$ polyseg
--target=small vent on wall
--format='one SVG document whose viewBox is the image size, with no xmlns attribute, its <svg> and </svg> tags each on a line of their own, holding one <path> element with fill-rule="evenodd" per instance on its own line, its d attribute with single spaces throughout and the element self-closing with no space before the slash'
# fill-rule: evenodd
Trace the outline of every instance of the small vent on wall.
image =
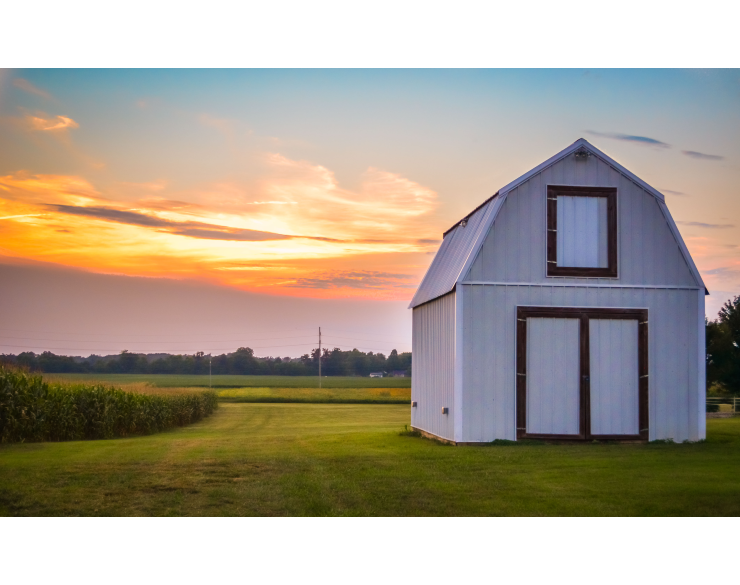
<svg viewBox="0 0 740 585">
<path fill-rule="evenodd" d="M 411 405 L 413 408 L 417 407 L 417 403 L 416 401 L 412 401 Z"/>
<path fill-rule="evenodd" d="M 447 415 L 449 411 L 448 407 L 443 407 L 442 410 L 442 414 L 443 414 Z"/>
<path fill-rule="evenodd" d="M 582 147 L 581 148 L 577 150 L 574 154 L 577 161 L 587 161 L 590 156 L 592 156 L 592 153 L 586 149 Z"/>
<path fill-rule="evenodd" d="M 463 219 L 460 223 L 459 225 L 464 228 L 467 224 L 467 219 Z"/>
</svg>

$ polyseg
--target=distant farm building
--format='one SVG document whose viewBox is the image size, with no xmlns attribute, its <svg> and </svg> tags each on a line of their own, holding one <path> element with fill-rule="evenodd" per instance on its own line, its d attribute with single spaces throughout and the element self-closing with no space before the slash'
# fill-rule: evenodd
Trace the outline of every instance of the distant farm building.
<svg viewBox="0 0 740 585">
<path fill-rule="evenodd" d="M 705 378 L 704 283 L 668 210 L 663 195 L 582 138 L 506 186 L 449 229 L 413 300 L 412 427 L 458 444 L 530 438 L 569 440 L 697 440 L 705 438 Z"/>
<path fill-rule="evenodd" d="M 384 374 L 382 373 L 384 372 L 373 372 L 369 374 L 369 377 L 374 378 L 382 378 Z"/>
<path fill-rule="evenodd" d="M 391 371 L 388 375 L 390 377 L 406 377 L 406 371 L 402 370 L 393 370 L 395 371 Z"/>
</svg>

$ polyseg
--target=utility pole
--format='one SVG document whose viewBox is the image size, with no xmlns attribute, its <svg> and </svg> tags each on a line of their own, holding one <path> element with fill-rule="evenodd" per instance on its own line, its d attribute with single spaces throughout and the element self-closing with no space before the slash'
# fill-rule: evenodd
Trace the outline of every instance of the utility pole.
<svg viewBox="0 0 740 585">
<path fill-rule="evenodd" d="M 211 369 L 212 356 L 209 355 L 209 389 L 212 389 L 212 367 Z"/>
<path fill-rule="evenodd" d="M 319 388 L 321 388 L 321 336 L 321 329 L 319 326 L 319 344 L 318 348 L 319 360 Z"/>
</svg>

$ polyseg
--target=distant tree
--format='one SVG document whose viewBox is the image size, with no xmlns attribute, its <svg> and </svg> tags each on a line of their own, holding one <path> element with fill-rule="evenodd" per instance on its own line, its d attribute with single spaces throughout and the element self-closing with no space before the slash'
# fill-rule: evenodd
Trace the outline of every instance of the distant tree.
<svg viewBox="0 0 740 585">
<path fill-rule="evenodd" d="M 145 357 L 138 354 L 128 352 L 128 350 L 124 350 L 119 354 L 117 362 L 113 361 L 109 362 L 113 365 L 112 371 L 123 373 L 133 373 L 140 372 L 142 369 L 147 370 L 147 366 Z"/>
<path fill-rule="evenodd" d="M 228 373 L 239 374 L 256 374 L 258 369 L 253 350 L 248 347 L 243 347 L 238 349 L 231 357 L 231 371 Z"/>
<path fill-rule="evenodd" d="M 740 395 L 740 296 L 736 296 L 733 300 L 727 300 L 720 310 L 716 321 L 706 321 L 707 367 L 707 385 L 717 384 L 733 395 Z"/>
<path fill-rule="evenodd" d="M 401 370 L 401 363 L 396 349 L 393 349 L 387 359 L 387 369 L 390 371 Z"/>
</svg>

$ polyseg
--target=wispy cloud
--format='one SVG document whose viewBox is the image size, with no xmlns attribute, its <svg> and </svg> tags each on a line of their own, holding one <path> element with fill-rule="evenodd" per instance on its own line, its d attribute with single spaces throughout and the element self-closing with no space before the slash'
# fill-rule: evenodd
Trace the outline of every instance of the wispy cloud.
<svg viewBox="0 0 740 585">
<path fill-rule="evenodd" d="M 137 200 L 137 205 L 149 210 L 192 213 L 203 212 L 204 206 L 185 201 L 167 199 L 158 197 L 148 197 Z"/>
<path fill-rule="evenodd" d="M 100 193 L 86 180 L 78 176 L 42 174 L 35 175 L 25 172 L 20 172 L 0 177 L 0 195 L 3 199 L 22 200 L 28 203 L 41 203 L 50 201 L 57 201 L 61 203 L 73 203 L 79 205 L 94 202 L 105 201 Z"/>
<path fill-rule="evenodd" d="M 590 130 L 586 130 L 587 133 L 596 136 L 617 140 L 635 143 L 641 145 L 667 149 L 672 147 L 671 145 L 659 140 L 649 137 L 609 132 L 599 132 Z"/>
<path fill-rule="evenodd" d="M 122 186 L 149 192 L 158 192 L 164 190 L 167 186 L 167 181 L 163 180 L 159 180 L 157 181 L 153 181 L 141 183 L 133 182 L 119 182 Z"/>
<path fill-rule="evenodd" d="M 676 196 L 689 196 L 686 193 L 678 191 L 666 189 L 661 189 L 661 193 L 668 194 Z"/>
<path fill-rule="evenodd" d="M 735 227 L 734 224 L 719 224 L 707 223 L 692 221 L 677 221 L 678 224 L 694 227 L 698 227 L 712 229 L 723 229 Z"/>
<path fill-rule="evenodd" d="M 412 279 L 413 275 L 397 274 L 375 271 L 328 271 L 303 278 L 299 278 L 294 281 L 284 284 L 289 287 L 326 289 L 341 288 L 382 289 L 392 286 L 399 288 L 415 287 L 414 283 L 402 282 Z"/>
<path fill-rule="evenodd" d="M 104 207 L 82 207 L 66 205 L 52 204 L 47 206 L 57 212 L 67 214 L 76 215 L 142 227 L 161 228 L 172 234 L 196 238 L 220 240 L 247 241 L 285 240 L 289 239 L 300 238 L 323 241 L 339 241 L 330 238 L 280 234 L 255 230 L 234 228 L 221 225 L 190 221 L 186 222 L 175 221 L 133 211 Z"/>
<path fill-rule="evenodd" d="M 724 266 L 702 271 L 703 274 L 721 277 L 734 277 L 740 275 L 740 268 L 736 266 Z"/>
<path fill-rule="evenodd" d="M 725 157 L 716 155 L 707 154 L 695 151 L 689 151 L 685 150 L 681 153 L 692 158 L 700 160 L 710 160 L 715 161 L 720 160 L 724 160 Z"/>
<path fill-rule="evenodd" d="M 0 220 L 19 219 L 19 218 L 32 217 L 38 217 L 44 215 L 42 214 L 17 214 L 19 215 L 1 216 L 0 215 Z"/>
<path fill-rule="evenodd" d="M 228 137 L 232 137 L 236 127 L 237 121 L 233 119 L 215 117 L 207 113 L 203 113 L 198 116 L 199 123 L 206 127 L 215 129 Z"/>
<path fill-rule="evenodd" d="M 72 119 L 66 116 L 58 115 L 54 117 L 47 118 L 40 115 L 35 116 L 29 115 L 26 119 L 32 129 L 40 131 L 62 131 L 79 128 L 79 124 Z"/>
<path fill-rule="evenodd" d="M 51 95 L 47 92 L 37 87 L 27 80 L 22 78 L 15 78 L 13 81 L 13 85 L 18 88 L 29 93 L 48 99 L 51 99 Z"/>
<path fill-rule="evenodd" d="M 161 98 L 153 97 L 143 97 L 135 101 L 136 107 L 142 110 L 149 109 L 162 104 Z"/>
</svg>

